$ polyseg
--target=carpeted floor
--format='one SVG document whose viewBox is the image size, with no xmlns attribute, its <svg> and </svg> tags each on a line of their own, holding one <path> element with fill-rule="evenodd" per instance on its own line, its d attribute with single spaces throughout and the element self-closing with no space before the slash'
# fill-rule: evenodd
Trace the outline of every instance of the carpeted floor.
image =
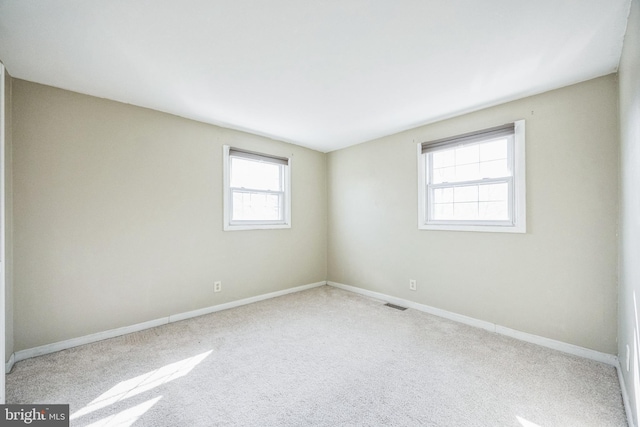
<svg viewBox="0 0 640 427">
<path fill-rule="evenodd" d="M 19 362 L 7 377 L 7 403 L 70 403 L 73 426 L 104 425 L 161 427 L 234 426 L 514 426 L 522 427 L 577 426 L 627 426 L 615 368 L 501 336 L 409 309 L 402 311 L 384 306 L 382 302 L 327 286 L 297 293 Z"/>
</svg>

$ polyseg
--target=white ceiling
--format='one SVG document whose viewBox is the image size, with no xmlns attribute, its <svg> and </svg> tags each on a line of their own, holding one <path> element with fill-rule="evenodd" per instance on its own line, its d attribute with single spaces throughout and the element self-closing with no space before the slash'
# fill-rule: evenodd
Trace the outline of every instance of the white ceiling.
<svg viewBox="0 0 640 427">
<path fill-rule="evenodd" d="M 267 136 L 327 152 L 462 113 L 601 76 L 617 70 L 631 0 L 225 0 L 0 0 L 0 59 L 14 77 L 163 111 L 189 118 Z"/>
</svg>

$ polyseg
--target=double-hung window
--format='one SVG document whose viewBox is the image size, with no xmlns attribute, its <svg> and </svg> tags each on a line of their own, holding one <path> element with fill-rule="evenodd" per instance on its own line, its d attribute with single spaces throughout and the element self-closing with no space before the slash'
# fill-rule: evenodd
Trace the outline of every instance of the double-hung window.
<svg viewBox="0 0 640 427">
<path fill-rule="evenodd" d="M 467 134 L 422 143 L 418 145 L 419 171 L 419 229 L 509 232 L 524 233 L 526 229 L 524 139 L 524 120 L 505 125 Z"/>
<path fill-rule="evenodd" d="M 290 158 L 283 157 L 237 149 L 224 145 L 224 230 L 233 230 L 262 229 L 279 228 L 291 228 Z"/>
</svg>

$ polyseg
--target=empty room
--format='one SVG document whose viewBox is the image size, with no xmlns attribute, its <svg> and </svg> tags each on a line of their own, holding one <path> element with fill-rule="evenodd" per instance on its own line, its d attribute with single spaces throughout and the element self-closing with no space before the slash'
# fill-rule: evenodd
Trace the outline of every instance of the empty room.
<svg viewBox="0 0 640 427">
<path fill-rule="evenodd" d="M 338 1 L 78 1 L 0 0 L 0 348 L 7 372 L 0 383 L 0 425 L 61 426 L 639 426 L 640 406 L 640 179 L 640 0 Z"/>
</svg>

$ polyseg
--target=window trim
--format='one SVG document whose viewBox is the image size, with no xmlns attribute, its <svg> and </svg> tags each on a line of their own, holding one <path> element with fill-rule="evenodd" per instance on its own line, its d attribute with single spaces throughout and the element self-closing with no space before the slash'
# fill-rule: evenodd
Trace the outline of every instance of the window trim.
<svg viewBox="0 0 640 427">
<path fill-rule="evenodd" d="M 525 154 L 525 120 L 519 120 L 512 123 L 514 127 L 513 140 L 513 152 L 508 154 L 513 157 L 512 188 L 513 204 L 510 204 L 510 209 L 513 209 L 513 222 L 497 221 L 463 221 L 451 220 L 427 222 L 427 194 L 428 188 L 426 177 L 429 172 L 427 162 L 428 152 L 423 152 L 423 143 L 417 143 L 418 171 L 418 229 L 424 230 L 464 231 L 489 232 L 526 233 L 526 177 Z M 458 137 L 452 137 L 437 141 L 442 145 L 441 141 L 455 141 Z M 461 139 L 469 135 L 460 135 Z M 505 177 L 498 180 L 505 181 Z M 448 187 L 453 186 L 449 183 Z"/>
<path fill-rule="evenodd" d="M 284 229 L 291 228 L 291 167 L 292 161 L 291 157 L 284 157 L 237 148 L 227 145 L 223 145 L 223 231 L 229 231 L 252 230 L 275 229 Z M 232 221 L 232 189 L 230 185 L 231 161 L 232 153 L 241 154 L 236 157 L 242 157 L 256 159 L 261 159 L 283 165 L 283 186 L 284 188 L 282 192 L 275 192 L 259 190 L 253 190 L 250 192 L 258 192 L 283 194 L 282 207 L 284 216 L 284 220 L 254 220 Z"/>
</svg>

